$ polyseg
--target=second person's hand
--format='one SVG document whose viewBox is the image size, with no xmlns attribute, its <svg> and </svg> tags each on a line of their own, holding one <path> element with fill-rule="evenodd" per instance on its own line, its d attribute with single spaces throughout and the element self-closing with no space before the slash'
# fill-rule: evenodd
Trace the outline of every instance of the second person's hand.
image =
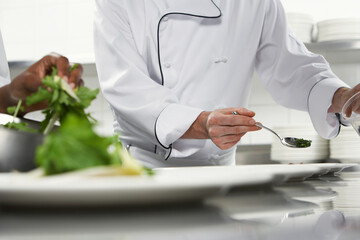
<svg viewBox="0 0 360 240">
<path fill-rule="evenodd" d="M 69 83 L 72 88 L 83 85 L 82 75 L 83 71 L 82 65 L 78 64 L 70 71 L 73 65 L 69 61 L 66 57 L 60 55 L 55 53 L 53 53 L 44 57 L 38 61 L 33 64 L 22 73 L 13 79 L 11 83 L 8 87 L 9 101 L 10 99 L 8 106 L 16 105 L 18 100 L 23 100 L 30 95 L 38 90 L 38 88 L 43 85 L 41 81 L 46 75 L 50 75 L 52 71 L 52 67 L 56 67 L 59 76 Z M 46 107 L 46 103 L 44 102 L 29 107 L 25 105 L 25 113 L 36 110 L 40 110 Z"/>
</svg>

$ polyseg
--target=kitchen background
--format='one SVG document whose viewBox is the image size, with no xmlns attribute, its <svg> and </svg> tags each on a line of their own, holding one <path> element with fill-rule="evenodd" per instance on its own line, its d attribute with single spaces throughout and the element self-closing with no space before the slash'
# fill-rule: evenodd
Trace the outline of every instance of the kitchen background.
<svg viewBox="0 0 360 240">
<path fill-rule="evenodd" d="M 98 87 L 96 70 L 94 64 L 92 29 L 92 24 L 94 0 L 0 0 L 0 26 L 4 40 L 7 57 L 10 63 L 11 75 L 13 77 L 26 66 L 23 62 L 36 60 L 50 52 L 54 51 L 67 56 L 71 61 L 83 63 L 85 68 L 84 78 L 86 85 L 92 88 Z M 330 19 L 359 17 L 360 1 L 356 0 L 282 0 L 284 6 L 287 13 L 302 13 L 307 15 L 291 15 L 295 33 L 299 32 L 300 38 L 309 41 L 310 31 L 303 33 L 306 27 L 301 30 L 296 29 L 301 22 L 305 24 L 309 22 L 307 16 L 311 16 L 314 26 L 318 22 Z M 253 88 L 248 108 L 256 112 L 256 119 L 269 127 L 288 126 L 293 127 L 304 126 L 311 129 L 311 122 L 306 113 L 285 108 L 276 104 L 262 86 L 255 74 Z M 323 54 L 330 63 L 334 72 L 352 87 L 360 81 L 360 48 L 355 40 L 358 36 L 354 34 L 355 41 L 351 40 L 341 41 L 335 44 L 315 43 L 308 43 L 309 50 Z M 99 122 L 97 129 L 101 134 L 112 134 L 112 117 L 106 102 L 100 95 L 90 109 Z M 274 137 L 264 130 L 259 132 L 247 134 L 239 145 L 268 145 L 272 143 Z M 359 34 L 360 26 L 355 23 L 353 30 Z M 37 118 L 42 116 L 38 113 L 34 113 L 28 117 Z"/>
</svg>

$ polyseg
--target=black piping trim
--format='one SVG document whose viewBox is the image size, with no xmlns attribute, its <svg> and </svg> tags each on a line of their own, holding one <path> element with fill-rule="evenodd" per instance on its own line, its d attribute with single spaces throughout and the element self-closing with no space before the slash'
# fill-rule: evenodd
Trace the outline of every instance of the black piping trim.
<svg viewBox="0 0 360 240">
<path fill-rule="evenodd" d="M 183 15 L 193 17 L 205 18 L 210 19 L 214 18 L 212 19 L 218 18 L 222 16 L 222 12 L 220 8 L 215 4 L 213 0 L 210 0 L 219 11 L 219 15 L 217 16 L 205 16 L 193 14 L 178 12 L 170 12 L 162 16 L 159 21 L 157 27 L 157 38 L 158 56 L 158 61 L 161 77 L 161 85 L 164 85 L 164 78 L 161 63 L 160 44 L 160 24 L 163 18 L 170 15 Z"/>
<path fill-rule="evenodd" d="M 156 140 L 157 140 L 161 147 L 163 147 L 165 149 L 170 149 L 171 147 L 171 145 L 168 146 L 170 147 L 167 147 L 160 142 L 159 139 L 157 135 L 156 127 L 158 119 L 164 109 L 160 112 L 160 113 L 158 117 L 156 118 L 154 126 L 154 131 Z"/>
<path fill-rule="evenodd" d="M 340 124 L 339 125 L 338 134 L 337 132 L 336 138 L 340 133 L 342 125 L 343 126 L 347 126 L 345 125 L 341 122 L 341 117 L 340 113 L 335 113 L 336 116 Z"/>
<path fill-rule="evenodd" d="M 168 156 L 165 158 L 165 161 L 168 160 L 168 159 L 170 156 L 172 152 L 172 144 L 170 144 L 169 148 L 170 148 Z"/>
<path fill-rule="evenodd" d="M 210 0 L 213 4 L 219 11 L 219 15 L 215 16 L 205 16 L 193 14 L 178 12 L 170 12 L 162 16 L 158 22 L 157 27 L 157 39 L 158 57 L 158 61 L 161 78 L 161 85 L 164 86 L 164 79 L 163 72 L 161 64 L 160 42 L 160 24 L 163 18 L 170 15 L 183 15 L 193 17 L 204 18 L 209 19 L 213 19 L 218 18 L 222 16 L 222 12 L 220 8 L 215 4 L 213 0 Z M 157 118 L 155 122 L 154 130 L 155 136 L 156 139 L 161 146 L 166 149 L 170 149 L 170 153 L 169 154 L 166 158 L 165 160 L 167 160 L 169 157 L 171 153 L 172 149 L 172 144 L 169 145 L 169 147 L 164 146 L 159 140 L 157 134 L 156 130 L 156 126 L 158 118 Z"/>
<path fill-rule="evenodd" d="M 308 95 L 307 100 L 307 107 L 309 114 L 310 112 L 309 99 L 312 91 L 315 86 L 324 80 L 326 79 L 323 79 L 319 81 L 314 84 L 311 88 Z"/>
</svg>

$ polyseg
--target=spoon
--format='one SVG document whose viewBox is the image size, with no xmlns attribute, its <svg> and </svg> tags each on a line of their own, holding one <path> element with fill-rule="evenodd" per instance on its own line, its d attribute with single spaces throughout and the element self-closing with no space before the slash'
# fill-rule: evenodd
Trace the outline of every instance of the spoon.
<svg viewBox="0 0 360 240">
<path fill-rule="evenodd" d="M 283 138 L 277 133 L 271 129 L 262 125 L 258 123 L 255 123 L 255 125 L 259 127 L 267 130 L 271 132 L 276 135 L 284 146 L 296 148 L 305 148 L 310 146 L 311 145 L 311 141 L 298 138 L 288 137 Z M 239 115 L 238 112 L 234 111 L 233 110 L 232 115 Z"/>
<path fill-rule="evenodd" d="M 302 142 L 306 142 L 311 143 L 311 141 L 297 138 L 289 137 L 282 138 L 280 135 L 271 129 L 260 124 L 256 123 L 254 124 L 259 127 L 260 127 L 269 131 L 276 135 L 280 140 L 283 145 L 288 147 L 299 148 L 305 148 L 310 146 L 310 144 L 305 145 L 301 144 L 297 144 L 297 142 L 301 141 Z"/>
</svg>

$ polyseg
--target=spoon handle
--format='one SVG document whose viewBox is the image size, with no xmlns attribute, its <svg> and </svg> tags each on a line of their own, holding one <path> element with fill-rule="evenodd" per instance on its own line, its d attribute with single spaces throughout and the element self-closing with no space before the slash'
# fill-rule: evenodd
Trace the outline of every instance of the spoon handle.
<svg viewBox="0 0 360 240">
<path fill-rule="evenodd" d="M 263 128 L 271 132 L 275 135 L 282 141 L 283 139 L 281 136 L 271 129 L 263 125 L 256 123 L 254 124 L 257 126 Z"/>
</svg>

